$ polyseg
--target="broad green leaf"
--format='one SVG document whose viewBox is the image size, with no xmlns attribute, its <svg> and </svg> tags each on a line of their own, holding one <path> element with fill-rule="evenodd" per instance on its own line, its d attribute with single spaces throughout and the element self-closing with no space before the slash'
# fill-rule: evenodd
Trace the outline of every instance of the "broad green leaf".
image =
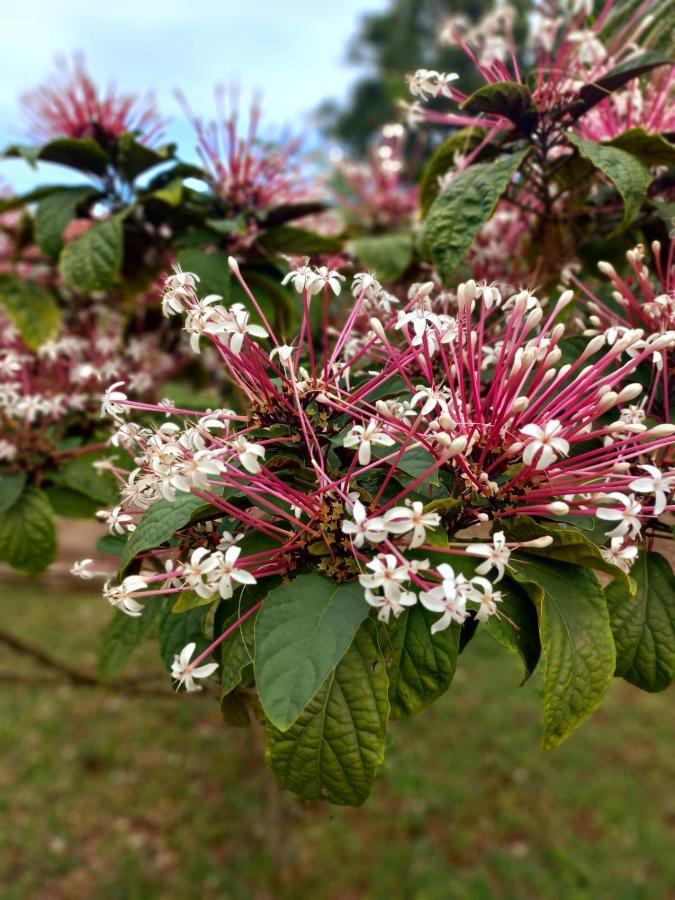
<svg viewBox="0 0 675 900">
<path fill-rule="evenodd" d="M 438 614 L 431 613 L 418 603 L 391 621 L 389 626 L 379 626 L 379 644 L 383 652 L 389 681 L 389 699 L 392 719 L 408 717 L 416 714 L 433 702 L 447 690 L 455 674 L 459 645 L 459 625 L 453 624 L 450 628 L 432 635 L 429 629 L 438 618 Z"/>
<path fill-rule="evenodd" d="M 637 592 L 631 597 L 620 583 L 614 582 L 605 589 L 617 654 L 616 674 L 642 689 L 651 692 L 661 691 L 670 685 L 675 674 L 675 576 L 668 561 L 658 553 L 641 551 L 630 572 L 637 583 Z"/>
<path fill-rule="evenodd" d="M 159 648 L 161 657 L 166 667 L 170 668 L 175 656 L 180 654 L 181 650 L 188 644 L 194 642 L 197 646 L 192 657 L 193 661 L 200 653 L 204 651 L 212 640 L 212 634 L 205 633 L 207 628 L 207 607 L 199 607 L 175 616 L 167 605 L 164 610 L 159 623 Z"/>
<path fill-rule="evenodd" d="M 56 192 L 51 193 L 40 201 L 35 214 L 34 229 L 36 242 L 44 253 L 49 257 L 57 258 L 63 246 L 63 236 L 65 228 L 75 217 L 79 206 L 87 200 L 95 196 L 97 191 L 88 186 L 65 188 Z"/>
<path fill-rule="evenodd" d="M 202 597 L 194 591 L 190 590 L 186 590 L 180 594 L 171 607 L 172 614 L 178 614 L 200 607 L 209 605 L 219 598 L 219 594 L 216 592 L 206 598 Z"/>
<path fill-rule="evenodd" d="M 500 81 L 495 83 L 485 85 L 470 95 L 460 108 L 464 111 L 474 113 L 485 113 L 505 117 L 512 121 L 522 133 L 530 133 L 536 125 L 538 120 L 538 113 L 530 90 L 523 84 L 516 82 Z"/>
<path fill-rule="evenodd" d="M 39 187 L 23 194 L 11 195 L 0 198 L 0 213 L 40 201 L 45 197 L 51 194 L 62 190 L 61 186 L 52 185 Z M 8 151 L 7 151 L 1 155 L 6 156 Z"/>
<path fill-rule="evenodd" d="M 456 155 L 463 156 L 474 150 L 486 136 L 486 129 L 470 126 L 459 130 L 453 134 L 438 147 L 432 155 L 423 172 L 420 184 L 420 210 L 422 218 L 426 216 L 433 202 L 440 190 L 439 179 L 454 166 Z"/>
<path fill-rule="evenodd" d="M 71 518 L 93 518 L 102 504 L 79 492 L 53 483 L 43 488 L 44 492 L 53 510 L 56 515 Z"/>
<path fill-rule="evenodd" d="M 328 578 L 317 574 L 302 574 L 289 584 L 272 590 L 257 618 L 255 630 L 255 676 L 261 703 L 267 717 L 275 727 L 285 731 L 296 721 L 301 712 L 320 687 L 326 677 L 346 652 L 360 624 L 368 614 L 369 608 L 364 599 L 363 590 L 357 582 L 337 584 Z"/>
<path fill-rule="evenodd" d="M 453 271 L 460 263 L 484 224 L 490 219 L 500 199 L 507 189 L 515 174 L 529 152 L 527 148 L 494 162 L 473 165 L 462 171 L 433 202 L 422 230 L 422 246 L 430 256 L 444 281 L 449 279 Z"/>
<path fill-rule="evenodd" d="M 23 491 L 26 483 L 26 473 L 9 473 L 7 474 L 0 474 L 0 514 L 4 513 L 12 507 Z"/>
<path fill-rule="evenodd" d="M 98 539 L 95 546 L 98 554 L 119 557 L 121 554 L 128 540 L 129 534 L 125 533 L 121 535 L 117 534 L 107 534 Z"/>
<path fill-rule="evenodd" d="M 223 251 L 206 252 L 202 249 L 195 247 L 184 247 L 178 251 L 177 260 L 183 271 L 195 273 L 200 279 L 198 290 L 200 296 L 211 294 L 216 294 L 228 301 L 230 292 L 230 271 L 228 263 L 228 255 Z"/>
<path fill-rule="evenodd" d="M 221 645 L 221 696 L 225 696 L 234 690 L 243 681 L 250 680 L 244 675 L 249 672 L 252 679 L 255 650 L 254 638 L 255 626 L 258 613 L 251 616 L 236 629 Z M 231 627 L 265 595 L 267 589 L 260 585 L 258 590 L 245 591 L 243 601 L 237 604 L 235 608 L 227 618 L 221 623 L 220 633 Z"/>
<path fill-rule="evenodd" d="M 95 224 L 79 238 L 66 246 L 61 253 L 59 264 L 60 275 L 73 290 L 83 293 L 105 290 L 112 286 L 121 268 L 123 255 L 123 233 L 122 224 L 123 214 L 118 214 Z"/>
<path fill-rule="evenodd" d="M 530 598 L 523 588 L 510 578 L 506 577 L 496 585 L 502 595 L 502 601 L 498 606 L 498 614 L 490 617 L 486 624 L 488 631 L 498 643 L 521 657 L 524 668 L 523 682 L 527 680 L 535 669 L 540 658 L 541 648 L 536 610 Z"/>
<path fill-rule="evenodd" d="M 338 237 L 321 235 L 299 227 L 286 225 L 280 225 L 264 232 L 259 238 L 259 242 L 266 250 L 289 254 L 308 255 L 316 255 L 324 253 L 335 253 L 340 251 L 342 247 L 342 240 Z"/>
<path fill-rule="evenodd" d="M 573 102 L 567 111 L 577 118 L 599 103 L 606 99 L 608 95 L 622 87 L 634 79 L 656 68 L 667 65 L 672 65 L 672 60 L 657 53 L 649 51 L 639 55 L 617 66 L 596 80 L 584 85 L 579 92 L 579 99 Z"/>
<path fill-rule="evenodd" d="M 119 490 L 114 476 L 109 471 L 98 472 L 94 467 L 93 463 L 102 458 L 98 455 L 89 454 L 70 458 L 52 475 L 55 482 L 78 492 L 102 505 L 115 505 L 119 497 Z"/>
<path fill-rule="evenodd" d="M 220 707 L 223 720 L 229 725 L 236 728 L 248 728 L 250 725 L 250 712 L 249 708 L 238 692 L 235 691 L 230 693 L 222 695 L 220 699 Z"/>
<path fill-rule="evenodd" d="M 168 144 L 154 149 L 139 142 L 131 132 L 121 136 L 118 140 L 117 149 L 118 149 L 117 166 L 127 180 L 132 181 L 149 169 L 164 164 L 175 157 L 176 144 Z"/>
<path fill-rule="evenodd" d="M 387 676 L 373 621 L 367 620 L 362 624 L 343 659 L 330 673 L 291 729 L 283 732 L 268 724 L 267 733 L 266 763 L 284 787 L 308 800 L 322 799 L 335 804 L 356 806 L 363 803 L 369 795 L 376 770 L 384 758 L 386 728 L 389 709 L 387 694 Z"/>
<path fill-rule="evenodd" d="M 545 661 L 544 686 L 544 729 L 542 743 L 547 750 L 556 747 L 601 705 L 614 673 L 616 656 L 604 592 L 593 573 L 578 566 L 519 555 L 519 559 L 512 556 L 515 578 L 531 596 L 537 608 L 541 643 Z"/>
<path fill-rule="evenodd" d="M 369 236 L 354 239 L 351 243 L 351 251 L 363 267 L 373 271 L 380 280 L 386 282 L 394 281 L 401 276 L 412 262 L 413 254 L 413 238 L 410 232 L 399 232 L 390 234 Z"/>
<path fill-rule="evenodd" d="M 135 556 L 144 550 L 156 548 L 172 537 L 180 529 L 186 525 L 200 512 L 208 510 L 210 505 L 201 498 L 191 493 L 178 493 L 174 502 L 159 498 L 145 512 L 137 528 L 130 536 L 120 560 L 120 572 L 121 574 Z"/>
<path fill-rule="evenodd" d="M 570 563 L 609 574 L 623 582 L 626 589 L 631 590 L 631 579 L 623 570 L 606 560 L 602 555 L 599 548 L 589 537 L 573 527 L 562 527 L 552 523 L 542 524 L 525 515 L 513 518 L 505 518 L 500 522 L 509 541 L 522 542 L 533 540 L 545 536 L 551 536 L 554 543 L 544 548 L 524 548 L 527 554 L 561 562 Z"/>
<path fill-rule="evenodd" d="M 0 559 L 17 569 L 34 575 L 46 569 L 54 559 L 56 550 L 56 538 L 51 507 L 43 492 L 35 487 L 28 487 L 17 500 L 0 518 Z"/>
<path fill-rule="evenodd" d="M 612 182 L 623 199 L 624 205 L 624 225 L 628 224 L 635 218 L 646 198 L 647 190 L 652 180 L 652 175 L 647 165 L 637 158 L 624 150 L 612 146 L 600 144 L 594 141 L 582 139 L 572 132 L 567 132 L 567 138 L 579 151 L 584 156 Z"/>
<path fill-rule="evenodd" d="M 326 203 L 323 201 L 308 200 L 295 203 L 286 203 L 263 210 L 259 215 L 260 220 L 268 227 L 280 225 L 293 220 L 324 211 L 327 207 Z"/>
<path fill-rule="evenodd" d="M 606 142 L 608 146 L 617 147 L 640 159 L 648 165 L 671 166 L 675 165 L 675 145 L 668 140 L 663 135 L 656 133 L 648 133 L 642 128 L 632 128 L 610 141 Z"/>
<path fill-rule="evenodd" d="M 103 633 L 101 648 L 99 656 L 99 674 L 102 680 L 109 680 L 118 674 L 124 668 L 132 654 L 152 627 L 164 604 L 165 598 L 161 596 L 153 596 L 146 599 L 143 605 L 143 613 L 137 617 L 133 617 L 116 610 L 111 621 Z"/>
<path fill-rule="evenodd" d="M 33 281 L 3 275 L 0 279 L 0 301 L 9 317 L 17 328 L 28 347 L 35 349 L 58 334 L 61 322 L 60 313 L 54 294 L 48 289 Z"/>
<path fill-rule="evenodd" d="M 82 171 L 100 175 L 104 175 L 110 162 L 108 156 L 98 143 L 90 138 L 79 139 L 71 138 L 59 138 L 44 145 L 39 151 L 38 159 L 59 164 Z"/>
</svg>

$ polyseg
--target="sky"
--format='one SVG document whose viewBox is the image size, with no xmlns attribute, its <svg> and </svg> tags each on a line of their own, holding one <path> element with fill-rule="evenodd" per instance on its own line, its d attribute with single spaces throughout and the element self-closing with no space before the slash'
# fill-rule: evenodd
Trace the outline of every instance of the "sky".
<svg viewBox="0 0 675 900">
<path fill-rule="evenodd" d="M 245 94 L 257 88 L 262 92 L 266 120 L 276 125 L 289 125 L 298 132 L 308 128 L 310 111 L 325 97 L 343 98 L 359 72 L 345 63 L 346 49 L 363 13 L 384 9 L 386 0 L 217 0 L 1 0 L 0 57 L 0 147 L 26 142 L 18 98 L 24 92 L 54 77 L 56 56 L 83 50 L 88 68 L 98 84 L 106 85 L 112 80 L 125 91 L 155 90 L 161 111 L 173 118 L 166 137 L 179 143 L 185 157 L 195 142 L 172 94 L 180 86 L 195 112 L 208 118 L 213 112 L 213 85 L 237 81 Z M 37 176 L 23 160 L 0 160 L 0 178 L 20 191 L 51 178 L 62 180 L 64 171 L 43 163 Z"/>
</svg>

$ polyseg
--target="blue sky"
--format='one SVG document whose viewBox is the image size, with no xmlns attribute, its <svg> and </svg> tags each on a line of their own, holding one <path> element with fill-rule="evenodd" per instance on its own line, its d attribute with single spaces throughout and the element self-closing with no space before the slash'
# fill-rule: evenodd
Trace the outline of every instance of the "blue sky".
<svg viewBox="0 0 675 900">
<path fill-rule="evenodd" d="M 167 135 L 187 151 L 195 143 L 172 95 L 175 87 L 181 86 L 195 111 L 208 117 L 213 111 L 213 84 L 237 80 L 244 91 L 259 88 L 263 93 L 266 121 L 290 125 L 296 130 L 307 130 L 309 112 L 325 97 L 344 97 L 357 72 L 345 63 L 346 46 L 364 12 L 385 8 L 386 0 L 243 0 L 88 0 L 2 0 L 2 25 L 0 33 L 0 147 L 24 140 L 18 97 L 23 92 L 45 81 L 54 71 L 54 57 L 77 50 L 85 51 L 88 68 L 98 83 L 107 84 L 111 79 L 124 90 L 155 90 L 161 109 L 174 119 Z M 50 166 L 43 165 L 37 178 L 23 161 L 0 161 L 0 178 L 21 190 L 41 181 L 63 177 Z"/>
</svg>

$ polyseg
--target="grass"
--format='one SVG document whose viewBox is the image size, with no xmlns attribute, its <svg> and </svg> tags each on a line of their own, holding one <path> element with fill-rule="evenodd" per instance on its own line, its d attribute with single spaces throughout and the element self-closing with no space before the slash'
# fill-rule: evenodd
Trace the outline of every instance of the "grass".
<svg viewBox="0 0 675 900">
<path fill-rule="evenodd" d="M 304 898 L 445 900 L 453 898 L 611 898 L 617 900 L 675 897 L 675 753 L 675 708 L 670 694 L 647 695 L 617 681 L 603 710 L 554 754 L 539 749 L 540 683 L 536 678 L 519 690 L 517 662 L 480 633 L 464 655 L 452 690 L 425 714 L 391 726 L 387 758 L 368 804 L 356 810 L 309 806 L 277 793 L 261 764 L 259 734 L 224 729 L 213 697 L 141 697 L 65 685 L 12 685 L 5 676 L 45 676 L 34 664 L 3 649 L 0 703 L 0 882 L 3 900 L 19 898 L 122 900 L 192 900 L 196 898 Z M 82 668 L 94 667 L 99 629 L 109 614 L 95 593 L 66 594 L 39 582 L 0 592 L 0 627 Z M 164 684 L 152 641 L 140 651 L 129 672 L 153 686 Z"/>
</svg>

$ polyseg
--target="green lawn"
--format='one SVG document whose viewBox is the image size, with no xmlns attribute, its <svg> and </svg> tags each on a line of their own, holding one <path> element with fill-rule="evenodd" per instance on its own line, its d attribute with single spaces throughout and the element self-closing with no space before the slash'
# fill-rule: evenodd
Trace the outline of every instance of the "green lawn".
<svg viewBox="0 0 675 900">
<path fill-rule="evenodd" d="M 60 900 L 248 898 L 413 898 L 423 900 L 454 898 L 675 898 L 675 707 L 672 694 L 645 695 L 620 682 L 613 685 L 605 708 L 554 754 L 539 749 L 539 684 L 536 678 L 519 690 L 517 662 L 480 633 L 464 654 L 452 691 L 425 714 L 391 726 L 387 759 L 369 802 L 359 810 L 306 806 L 277 792 L 261 765 L 259 734 L 224 729 L 213 697 L 170 697 L 152 643 L 142 649 L 128 674 L 147 679 L 146 687 L 166 686 L 167 697 L 138 697 L 67 685 L 10 684 L 8 676 L 36 677 L 45 671 L 3 648 L 1 661 L 0 728 L 4 755 L 0 769 L 0 883 L 3 897 Z M 109 613 L 96 593 L 62 594 L 38 582 L 0 592 L 0 628 L 36 643 L 75 666 L 94 669 L 99 629 Z"/>
</svg>

